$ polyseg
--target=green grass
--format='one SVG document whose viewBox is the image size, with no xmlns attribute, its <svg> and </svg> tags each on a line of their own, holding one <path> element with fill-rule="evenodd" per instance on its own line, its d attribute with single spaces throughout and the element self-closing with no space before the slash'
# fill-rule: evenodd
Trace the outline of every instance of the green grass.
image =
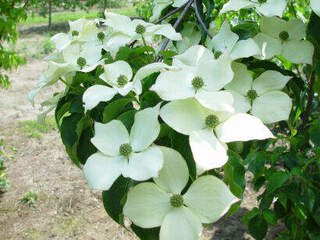
<svg viewBox="0 0 320 240">
<path fill-rule="evenodd" d="M 43 135 L 43 133 L 47 133 L 52 131 L 56 129 L 56 124 L 53 118 L 48 118 L 46 119 L 46 123 L 47 124 L 43 125 L 37 120 L 31 120 L 21 121 L 19 124 L 24 134 L 29 137 L 32 138 L 42 139 Z"/>
<path fill-rule="evenodd" d="M 69 20 L 73 21 L 83 17 L 88 19 L 97 18 L 99 11 L 95 10 L 96 11 L 83 12 L 85 11 L 78 12 L 58 13 L 52 15 L 52 23 L 56 23 L 69 21 Z M 19 26 L 28 26 L 42 24 L 47 24 L 48 22 L 48 17 L 35 16 L 33 17 L 28 17 L 26 21 L 19 24 Z M 126 8 L 122 9 L 112 9 L 109 11 L 116 13 L 129 16 L 135 16 L 136 12 L 135 8 Z"/>
</svg>

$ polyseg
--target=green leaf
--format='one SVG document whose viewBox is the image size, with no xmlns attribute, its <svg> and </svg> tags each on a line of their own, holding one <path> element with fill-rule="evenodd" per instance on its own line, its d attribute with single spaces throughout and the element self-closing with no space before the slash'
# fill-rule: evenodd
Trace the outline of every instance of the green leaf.
<svg viewBox="0 0 320 240">
<path fill-rule="evenodd" d="M 125 203 L 128 190 L 129 190 L 130 184 L 130 179 L 120 176 L 114 183 L 111 188 L 107 191 L 103 191 L 102 194 L 103 204 L 106 211 L 111 218 L 115 221 L 121 225 L 125 227 L 124 225 L 123 218 L 123 207 Z"/>
<path fill-rule="evenodd" d="M 272 174 L 267 185 L 267 192 L 270 193 L 271 193 L 276 190 L 282 186 L 288 181 L 289 177 L 287 173 L 282 171 L 280 171 L 273 174 Z"/>
<path fill-rule="evenodd" d="M 160 228 L 155 228 L 147 229 L 141 228 L 137 226 L 134 223 L 133 225 L 132 223 L 131 228 L 134 232 L 140 239 L 141 240 L 158 240 L 159 238 L 159 236 Z"/>
<path fill-rule="evenodd" d="M 109 104 L 104 108 L 103 113 L 103 123 L 106 123 L 118 117 L 123 111 L 134 99 L 130 98 L 121 98 L 119 99 L 114 101 Z"/>
<path fill-rule="evenodd" d="M 270 224 L 272 225 L 276 225 L 277 223 L 277 218 L 274 212 L 269 209 L 267 209 L 263 211 L 263 216 L 266 221 Z"/>
<path fill-rule="evenodd" d="M 64 145 L 68 147 L 72 147 L 76 142 L 78 140 L 78 136 L 76 132 L 77 126 L 82 117 L 82 114 L 76 113 L 64 118 L 61 125 L 61 137 Z"/>
<path fill-rule="evenodd" d="M 154 92 L 152 91 L 147 91 L 142 95 L 140 99 L 141 105 L 141 109 L 144 109 L 149 107 L 153 107 L 155 106 L 163 100 Z"/>
<path fill-rule="evenodd" d="M 249 38 L 253 38 L 259 32 L 259 28 L 257 23 L 241 23 L 243 24 L 239 24 L 232 28 L 232 31 L 239 35 L 240 39 L 239 37 L 240 40 L 245 40 Z"/>
<path fill-rule="evenodd" d="M 320 145 L 320 121 L 318 120 L 313 122 L 313 126 L 309 129 L 310 140 L 317 146 L 319 147 Z"/>
<path fill-rule="evenodd" d="M 259 174 L 263 170 L 267 159 L 266 158 L 266 153 L 264 152 L 255 152 L 249 154 L 246 159 L 246 163 L 248 163 L 248 170 L 252 172 L 255 175 Z"/>
<path fill-rule="evenodd" d="M 242 217 L 242 222 L 246 225 L 248 225 L 251 219 L 258 215 L 260 212 L 260 210 L 256 207 L 254 208 L 250 211 L 246 212 Z"/>
<path fill-rule="evenodd" d="M 262 215 L 257 215 L 249 221 L 248 228 L 248 232 L 257 240 L 263 240 L 266 235 L 268 228 L 268 224 Z"/>
<path fill-rule="evenodd" d="M 134 119 L 135 113 L 138 111 L 134 109 L 132 110 L 130 110 L 120 115 L 117 119 L 121 121 L 125 126 L 130 133 L 131 128 L 134 123 Z"/>
</svg>

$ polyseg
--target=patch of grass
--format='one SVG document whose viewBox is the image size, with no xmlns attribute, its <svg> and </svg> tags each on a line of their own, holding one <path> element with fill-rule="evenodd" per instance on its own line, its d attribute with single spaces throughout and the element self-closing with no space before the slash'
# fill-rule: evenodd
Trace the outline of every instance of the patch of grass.
<svg viewBox="0 0 320 240">
<path fill-rule="evenodd" d="M 42 139 L 43 135 L 43 133 L 48 133 L 56 129 L 56 124 L 53 118 L 47 118 L 45 123 L 44 125 L 42 124 L 37 120 L 29 120 L 21 121 L 19 124 L 24 134 L 29 137 L 33 138 Z"/>
<path fill-rule="evenodd" d="M 25 231 L 25 236 L 29 238 L 30 239 L 39 239 L 41 236 L 41 231 L 34 229 L 29 229 Z"/>
<path fill-rule="evenodd" d="M 86 18 L 88 19 L 97 18 L 98 15 L 100 11 L 94 10 L 96 11 L 83 12 L 85 11 L 78 12 L 58 13 L 53 14 L 52 17 L 52 23 L 57 23 L 76 20 L 80 18 Z M 19 24 L 21 26 L 28 26 L 33 25 L 44 24 L 48 23 L 48 17 L 36 16 L 32 17 L 28 17 L 26 21 Z M 122 9 L 111 9 L 108 11 L 124 15 L 131 16 L 135 16 L 136 12 L 135 8 L 126 8 Z"/>
<path fill-rule="evenodd" d="M 27 191 L 21 199 L 20 198 L 20 203 L 21 203 L 27 206 L 32 207 L 30 206 L 35 206 L 35 204 L 38 198 L 38 194 L 37 193 L 32 191 L 28 191 L 28 193 Z"/>
</svg>

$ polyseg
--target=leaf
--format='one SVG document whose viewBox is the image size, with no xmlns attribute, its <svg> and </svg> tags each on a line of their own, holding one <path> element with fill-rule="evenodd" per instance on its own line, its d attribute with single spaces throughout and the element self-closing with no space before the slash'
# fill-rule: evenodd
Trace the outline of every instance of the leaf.
<svg viewBox="0 0 320 240">
<path fill-rule="evenodd" d="M 238 39 L 242 40 L 245 40 L 249 38 L 253 38 L 259 32 L 259 28 L 257 24 L 258 23 L 241 23 L 243 24 L 239 24 L 232 28 L 232 31 L 236 33 L 240 38 Z"/>
<path fill-rule="evenodd" d="M 287 173 L 282 171 L 280 171 L 271 175 L 271 176 L 268 182 L 267 187 L 267 192 L 270 193 L 271 193 L 276 190 L 282 186 L 288 181 L 289 177 Z"/>
<path fill-rule="evenodd" d="M 155 92 L 151 91 L 147 91 L 142 95 L 140 99 L 141 105 L 141 109 L 144 109 L 149 107 L 153 107 L 157 105 L 158 103 L 162 101 L 162 100 Z"/>
<path fill-rule="evenodd" d="M 131 98 L 121 98 L 119 99 L 114 101 L 109 104 L 104 108 L 103 113 L 103 123 L 106 123 L 114 119 L 120 115 L 129 103 L 130 103 L 134 100 Z"/>
<path fill-rule="evenodd" d="M 123 207 L 125 203 L 127 193 L 129 189 L 130 183 L 130 179 L 120 176 L 113 184 L 109 191 L 103 191 L 102 194 L 103 204 L 106 211 L 111 218 L 119 224 L 125 227 L 124 225 L 123 218 Z"/>
<path fill-rule="evenodd" d="M 266 158 L 266 153 L 264 152 L 255 152 L 249 154 L 246 159 L 246 163 L 248 163 L 248 170 L 254 174 L 255 175 L 259 174 L 260 172 L 264 170 L 264 167 L 267 159 Z"/>
<path fill-rule="evenodd" d="M 249 221 L 248 230 L 251 235 L 257 240 L 263 240 L 266 235 L 268 228 L 268 224 L 262 215 L 257 215 Z"/>
<path fill-rule="evenodd" d="M 270 224 L 272 225 L 276 225 L 277 223 L 277 218 L 274 212 L 269 209 L 267 209 L 263 211 L 263 216 L 266 221 Z"/>
<path fill-rule="evenodd" d="M 250 211 L 247 211 L 242 217 L 242 222 L 247 225 L 249 224 L 250 220 L 256 216 L 260 213 L 260 210 L 256 207 L 254 208 Z"/>
<path fill-rule="evenodd" d="M 310 139 L 315 145 L 319 147 L 320 145 L 320 121 L 318 120 L 319 121 L 314 121 L 313 125 L 309 130 Z"/>
<path fill-rule="evenodd" d="M 82 117 L 82 114 L 76 113 L 64 118 L 61 125 L 61 137 L 64 145 L 65 145 L 68 147 L 72 147 L 76 142 L 78 140 L 78 136 L 76 132 L 77 126 Z"/>
<path fill-rule="evenodd" d="M 159 238 L 159 236 L 160 228 L 155 228 L 147 229 L 141 228 L 137 226 L 134 223 L 133 225 L 132 223 L 131 228 L 134 232 L 140 239 L 141 240 L 158 240 Z"/>
<path fill-rule="evenodd" d="M 130 110 L 120 115 L 117 119 L 121 121 L 125 126 L 130 133 L 130 131 L 132 126 L 134 122 L 134 117 L 136 112 L 137 112 L 134 108 L 133 110 Z"/>
</svg>

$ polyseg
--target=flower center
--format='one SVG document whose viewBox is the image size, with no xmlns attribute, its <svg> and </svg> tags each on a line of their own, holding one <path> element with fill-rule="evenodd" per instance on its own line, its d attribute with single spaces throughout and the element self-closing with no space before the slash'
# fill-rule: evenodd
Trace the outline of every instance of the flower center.
<svg viewBox="0 0 320 240">
<path fill-rule="evenodd" d="M 220 51 L 216 51 L 214 54 L 215 59 L 218 59 L 222 54 L 222 52 Z"/>
<path fill-rule="evenodd" d="M 84 67 L 86 64 L 86 59 L 82 57 L 80 57 L 77 59 L 77 63 L 80 67 Z"/>
<path fill-rule="evenodd" d="M 146 29 L 143 25 L 139 24 L 136 28 L 136 30 L 135 30 L 137 34 L 141 34 L 141 35 L 145 33 L 146 31 Z"/>
<path fill-rule="evenodd" d="M 127 157 L 132 153 L 132 146 L 131 148 L 130 144 L 122 144 L 120 147 L 119 151 L 120 155 Z"/>
<path fill-rule="evenodd" d="M 79 34 L 79 32 L 75 30 L 73 31 L 72 32 L 72 36 L 78 36 Z"/>
<path fill-rule="evenodd" d="M 178 194 L 174 194 L 176 195 L 171 196 L 170 201 L 171 206 L 175 208 L 179 208 L 179 207 L 183 206 L 184 202 L 184 201 L 182 196 Z"/>
<path fill-rule="evenodd" d="M 105 37 L 105 34 L 103 32 L 99 32 L 97 35 L 97 38 L 101 41 L 103 41 Z"/>
<path fill-rule="evenodd" d="M 217 116 L 213 115 L 208 115 L 205 120 L 205 122 L 206 126 L 213 129 L 219 125 L 219 118 Z"/>
<path fill-rule="evenodd" d="M 202 78 L 200 77 L 195 77 L 192 81 L 192 86 L 193 86 L 195 90 L 199 90 L 200 89 L 204 86 L 204 82 Z"/>
<path fill-rule="evenodd" d="M 252 89 L 253 90 L 249 90 L 247 93 L 247 97 L 252 101 L 255 100 L 258 96 L 257 92 L 256 91 Z"/>
<path fill-rule="evenodd" d="M 118 86 L 121 88 L 125 86 L 128 82 L 128 78 L 126 76 L 122 75 L 120 75 L 117 80 Z"/>
<path fill-rule="evenodd" d="M 283 31 L 279 34 L 279 38 L 284 41 L 288 40 L 289 36 L 289 33 L 287 31 Z"/>
</svg>

